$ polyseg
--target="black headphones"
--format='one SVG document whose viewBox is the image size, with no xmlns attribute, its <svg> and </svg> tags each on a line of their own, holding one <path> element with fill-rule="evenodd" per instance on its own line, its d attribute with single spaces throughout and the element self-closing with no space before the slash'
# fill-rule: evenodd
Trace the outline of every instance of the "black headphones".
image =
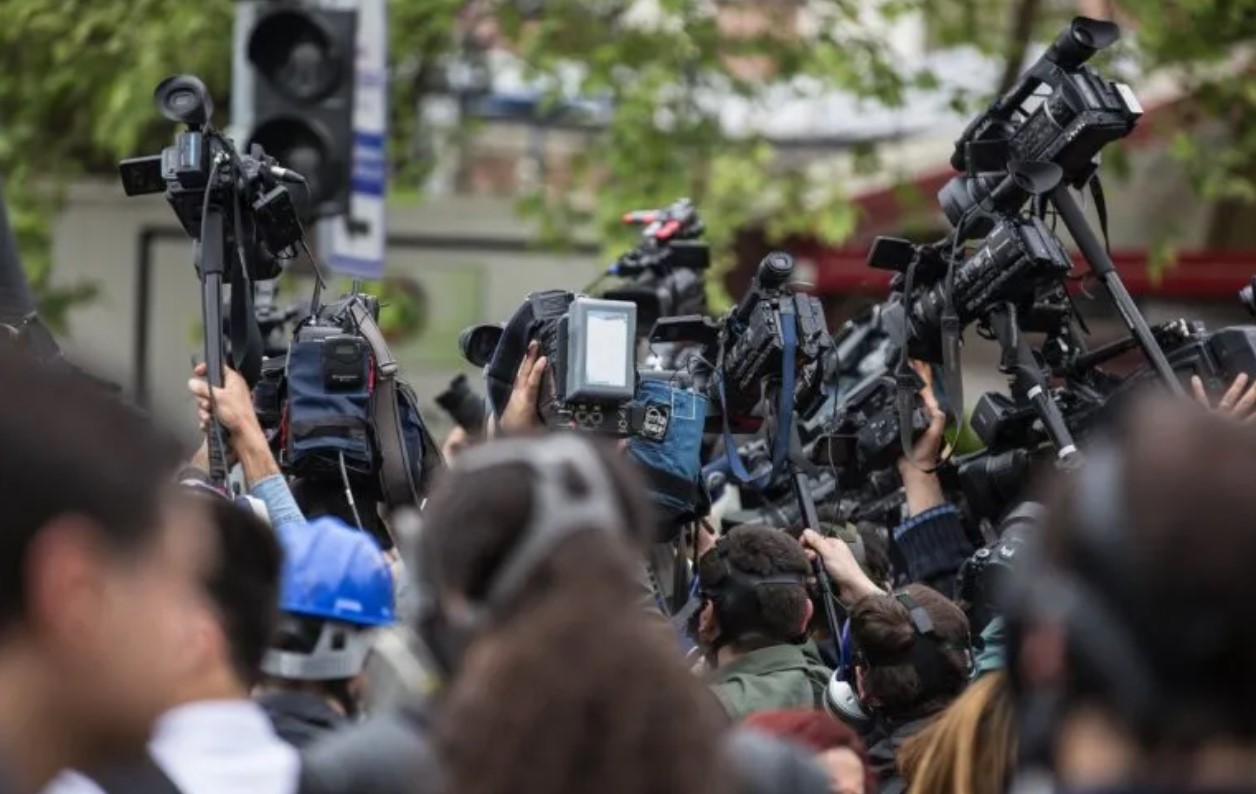
<svg viewBox="0 0 1256 794">
<path fill-rule="evenodd" d="M 726 535 L 718 539 L 713 549 L 708 555 L 715 554 L 724 573 L 716 585 L 703 584 L 701 574 L 699 578 L 701 596 L 713 602 L 722 631 L 744 638 L 749 634 L 759 634 L 768 639 L 779 640 L 769 634 L 764 626 L 758 596 L 760 588 L 767 586 L 790 585 L 799 587 L 806 597 L 806 574 L 783 572 L 766 576 L 745 572 L 733 565 L 728 559 L 730 536 Z M 801 643 L 805 638 L 805 634 L 790 640 Z M 722 644 L 732 640 L 722 638 Z"/>
<path fill-rule="evenodd" d="M 903 590 L 892 595 L 908 612 L 913 632 L 912 642 L 905 648 L 890 652 L 870 654 L 856 644 L 855 652 L 856 666 L 872 667 L 911 666 L 920 677 L 922 689 L 925 693 L 937 693 L 947 689 L 955 675 L 953 661 L 945 652 L 950 651 L 963 654 L 966 661 L 965 680 L 970 675 L 972 663 L 968 636 L 957 642 L 949 641 L 939 634 L 928 611 Z"/>
</svg>

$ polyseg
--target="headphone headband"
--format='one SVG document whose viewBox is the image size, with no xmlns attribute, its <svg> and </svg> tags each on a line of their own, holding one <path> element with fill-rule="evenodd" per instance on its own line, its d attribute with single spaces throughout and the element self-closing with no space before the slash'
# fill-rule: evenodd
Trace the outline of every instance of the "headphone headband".
<svg viewBox="0 0 1256 794">
<path fill-rule="evenodd" d="M 605 464 L 587 442 L 570 433 L 556 433 L 540 439 L 515 439 L 498 441 L 468 450 L 455 461 L 453 470 L 469 473 L 511 464 L 523 464 L 533 472 L 531 516 L 515 547 L 499 569 L 485 599 L 484 606 L 491 610 L 500 608 L 516 596 L 536 569 L 562 541 L 575 534 L 586 531 L 626 534 L 623 517 Z M 573 472 L 584 482 L 583 494 L 569 487 L 569 475 Z"/>
</svg>

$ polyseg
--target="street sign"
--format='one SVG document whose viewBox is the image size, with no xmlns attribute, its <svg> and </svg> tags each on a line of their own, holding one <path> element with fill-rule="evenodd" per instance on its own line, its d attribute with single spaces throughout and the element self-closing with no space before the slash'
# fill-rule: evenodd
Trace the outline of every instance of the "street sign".
<svg viewBox="0 0 1256 794">
<path fill-rule="evenodd" d="M 386 0 L 355 0 L 358 11 L 355 98 L 353 117 L 354 142 L 349 214 L 328 220 L 324 227 L 324 259 L 335 272 L 369 279 L 382 279 L 385 269 L 387 153 L 388 124 L 387 35 Z"/>
</svg>

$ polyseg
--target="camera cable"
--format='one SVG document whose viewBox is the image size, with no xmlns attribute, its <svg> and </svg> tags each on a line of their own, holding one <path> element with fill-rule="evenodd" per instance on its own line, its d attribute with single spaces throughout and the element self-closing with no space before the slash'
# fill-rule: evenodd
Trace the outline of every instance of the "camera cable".
<svg viewBox="0 0 1256 794">
<path fill-rule="evenodd" d="M 358 529 L 364 531 L 363 524 L 356 503 L 348 473 L 343 451 L 339 451 L 339 468 L 345 491 L 346 498 Z"/>
</svg>

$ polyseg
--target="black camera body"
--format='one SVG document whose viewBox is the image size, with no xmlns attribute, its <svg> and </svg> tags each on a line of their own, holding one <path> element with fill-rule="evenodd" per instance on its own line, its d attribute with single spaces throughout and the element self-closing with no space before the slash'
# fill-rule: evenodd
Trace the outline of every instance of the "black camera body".
<svg viewBox="0 0 1256 794">
<path fill-rule="evenodd" d="M 887 374 L 872 377 L 850 391 L 837 409 L 837 415 L 830 433 L 817 444 L 812 454 L 813 461 L 849 470 L 855 478 L 871 472 L 892 468 L 903 455 L 897 397 L 897 385 L 893 376 Z M 929 425 L 930 419 L 918 397 L 912 394 L 913 407 L 910 415 L 913 438 L 918 437 Z"/>
<path fill-rule="evenodd" d="M 962 327 L 980 320 L 997 304 L 1008 302 L 1019 305 L 1028 317 L 1041 290 L 1062 282 L 1072 268 L 1072 262 L 1062 244 L 1041 219 L 1030 216 L 1008 216 L 1001 219 L 981 245 L 972 255 L 951 265 L 955 270 L 951 285 L 951 300 Z M 918 246 L 904 240 L 878 238 L 870 252 L 869 265 L 882 269 L 903 270 L 916 262 L 911 296 L 899 294 L 884 310 L 886 326 L 896 327 L 905 321 L 908 326 L 908 347 L 911 357 L 934 363 L 942 363 L 940 332 L 948 288 L 945 255 L 937 245 Z M 906 278 L 896 278 L 894 285 L 899 291 L 906 288 Z"/>
<path fill-rule="evenodd" d="M 816 297 L 791 291 L 787 286 L 795 265 L 792 258 L 782 253 L 771 253 L 761 263 L 754 282 L 739 304 L 718 321 L 701 315 L 660 319 L 649 337 L 655 343 L 692 343 L 701 346 L 704 366 L 692 373 L 694 386 L 705 389 L 712 406 L 710 431 L 719 433 L 725 420 L 733 433 L 756 433 L 763 420 L 756 412 L 770 386 L 781 387 L 786 377 L 785 366 L 786 334 L 792 334 L 795 354 L 793 371 L 793 410 L 804 415 L 823 399 L 825 363 L 834 348 L 821 302 Z"/>
<path fill-rule="evenodd" d="M 706 229 L 693 204 L 688 198 L 683 198 L 662 209 L 628 212 L 623 219 L 626 223 L 643 226 L 640 244 L 622 256 L 609 269 L 607 274 L 623 278 L 623 283 L 599 293 L 605 299 L 633 302 L 637 307 L 638 317 L 637 329 L 641 337 L 647 336 L 657 321 L 662 318 L 705 313 L 707 309 L 705 275 L 711 264 L 709 245 L 700 239 Z"/>
<path fill-rule="evenodd" d="M 1015 174 L 1018 166 L 1031 163 L 1057 166 L 1062 183 L 1081 188 L 1095 174 L 1097 156 L 1104 146 L 1131 133 L 1144 111 L 1128 85 L 1105 79 L 1084 64 L 1088 59 L 1119 39 L 1119 29 L 1109 22 L 1079 17 L 1066 27 L 1047 51 L 1008 93 L 996 100 L 987 111 L 972 122 L 956 143 L 951 163 L 956 170 L 964 172 L 947 183 L 938 194 L 940 204 L 953 226 L 965 219 L 965 231 L 979 238 L 995 224 L 993 216 L 1017 211 L 1034 191 L 1023 176 Z M 1025 112 L 1024 105 L 1043 84 L 1052 91 L 1034 110 Z"/>
<path fill-rule="evenodd" d="M 796 411 L 805 413 L 822 395 L 825 356 L 833 347 L 821 301 L 813 296 L 790 291 L 786 285 L 793 272 L 794 262 L 787 254 L 769 254 L 760 265 L 754 284 L 731 314 L 721 331 L 723 408 L 733 426 L 743 425 L 763 398 L 763 383 L 784 377 L 786 333 L 795 334 L 794 391 L 793 405 Z"/>
<path fill-rule="evenodd" d="M 227 251 L 244 250 L 251 279 L 260 280 L 274 278 L 281 273 L 278 258 L 291 250 L 302 238 L 302 229 L 293 197 L 278 174 L 290 174 L 255 144 L 247 155 L 239 154 L 230 140 L 206 125 L 177 133 L 173 144 L 158 155 L 123 160 L 118 167 L 126 196 L 133 196 L 164 192 L 184 231 L 194 240 L 201 240 L 204 208 L 211 204 L 227 209 L 230 217 L 239 218 L 238 224 L 229 224 L 225 230 Z"/>
</svg>

